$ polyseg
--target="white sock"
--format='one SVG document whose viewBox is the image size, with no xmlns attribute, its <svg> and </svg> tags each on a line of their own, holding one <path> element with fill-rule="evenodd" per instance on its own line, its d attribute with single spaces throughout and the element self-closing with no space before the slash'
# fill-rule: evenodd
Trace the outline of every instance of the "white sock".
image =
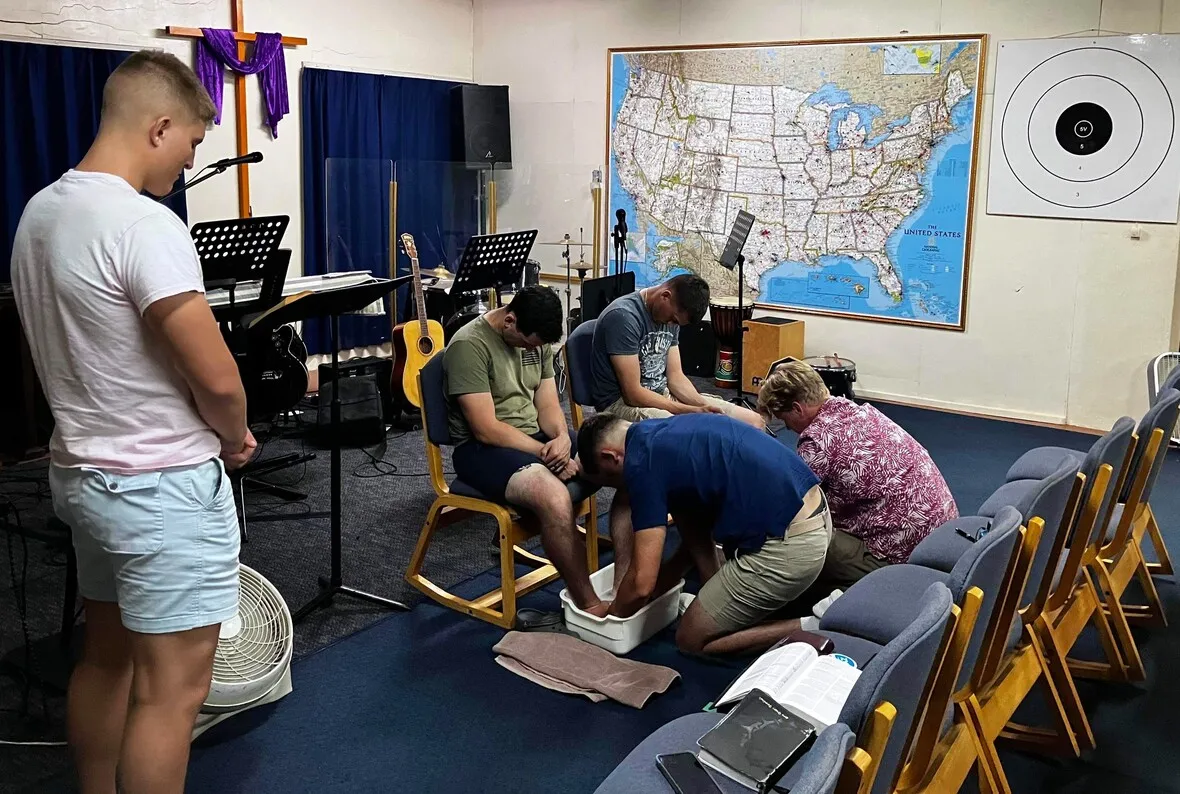
<svg viewBox="0 0 1180 794">
<path fill-rule="evenodd" d="M 827 610 L 843 593 L 841 589 L 836 589 L 827 597 L 816 603 L 813 607 L 813 613 L 816 618 L 822 618 Z"/>
<path fill-rule="evenodd" d="M 806 631 L 816 631 L 819 627 L 820 620 L 813 616 L 806 616 L 800 619 L 801 628 Z"/>
</svg>

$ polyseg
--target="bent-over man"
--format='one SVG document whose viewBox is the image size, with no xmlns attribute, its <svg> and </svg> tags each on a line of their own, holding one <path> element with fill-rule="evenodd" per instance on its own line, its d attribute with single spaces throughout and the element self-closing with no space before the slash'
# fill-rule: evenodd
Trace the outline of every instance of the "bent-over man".
<svg viewBox="0 0 1180 794">
<path fill-rule="evenodd" d="M 817 479 L 795 453 L 762 431 L 717 415 L 688 415 L 630 423 L 610 414 L 598 414 L 582 425 L 577 443 L 587 477 L 625 492 L 630 506 L 630 522 L 612 521 L 618 584 L 610 614 L 629 617 L 655 596 L 665 592 L 695 566 L 703 583 L 698 596 L 685 611 L 677 631 L 677 645 L 687 652 L 716 654 L 763 651 L 801 626 L 798 620 L 765 621 L 807 589 L 820 574 L 831 535 L 831 517 Z M 661 563 L 669 511 L 681 536 L 681 545 L 667 562 Z M 715 543 L 721 543 L 726 561 L 719 562 Z"/>
<path fill-rule="evenodd" d="M 629 421 L 694 413 L 722 413 L 760 429 L 764 427 L 764 419 L 755 412 L 712 395 L 701 395 L 682 369 L 679 346 L 679 327 L 700 321 L 708 307 L 710 290 L 704 279 L 694 275 L 678 275 L 663 283 L 617 298 L 597 318 L 592 345 L 593 398 L 597 411 L 611 413 Z"/>
<path fill-rule="evenodd" d="M 936 527 L 958 516 L 955 501 L 939 470 L 924 447 L 897 424 L 871 406 L 831 396 L 819 374 L 805 362 L 791 361 L 776 368 L 760 389 L 758 406 L 762 414 L 777 417 L 799 436 L 797 452 L 818 477 L 829 500 L 835 529 L 820 584 L 844 589 L 877 568 L 893 563 L 905 563 L 914 547 Z"/>
</svg>

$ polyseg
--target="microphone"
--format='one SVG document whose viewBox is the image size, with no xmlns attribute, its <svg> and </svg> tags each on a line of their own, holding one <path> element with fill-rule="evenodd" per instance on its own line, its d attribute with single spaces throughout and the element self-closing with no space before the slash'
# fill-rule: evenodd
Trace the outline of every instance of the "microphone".
<svg viewBox="0 0 1180 794">
<path fill-rule="evenodd" d="M 257 163 L 263 160 L 263 154 L 260 152 L 253 152 L 248 154 L 236 157 L 223 159 L 215 162 L 206 167 L 210 168 L 223 169 L 238 165 Z"/>
<path fill-rule="evenodd" d="M 618 209 L 615 214 L 618 222 L 617 227 L 619 229 L 621 236 L 625 238 L 628 232 L 626 220 L 626 213 L 624 209 Z"/>
</svg>

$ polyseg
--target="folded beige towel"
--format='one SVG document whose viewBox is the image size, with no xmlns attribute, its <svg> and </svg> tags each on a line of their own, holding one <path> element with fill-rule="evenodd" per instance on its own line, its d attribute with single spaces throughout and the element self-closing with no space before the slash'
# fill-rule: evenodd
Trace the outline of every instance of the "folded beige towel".
<svg viewBox="0 0 1180 794">
<path fill-rule="evenodd" d="M 554 689 L 545 681 L 553 680 L 565 685 L 557 691 L 568 691 L 572 687 L 580 694 L 595 692 L 635 708 L 642 708 L 653 694 L 665 692 L 679 676 L 678 672 L 669 668 L 620 658 L 606 650 L 568 635 L 549 632 L 510 632 L 492 648 L 494 652 L 517 662 L 538 676 L 526 675 L 515 666 L 497 659 L 503 666 L 536 682 Z"/>
</svg>

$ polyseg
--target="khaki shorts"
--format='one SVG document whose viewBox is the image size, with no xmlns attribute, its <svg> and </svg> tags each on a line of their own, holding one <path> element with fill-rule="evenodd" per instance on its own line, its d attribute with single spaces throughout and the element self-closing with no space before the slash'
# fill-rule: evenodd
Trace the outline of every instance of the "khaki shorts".
<svg viewBox="0 0 1180 794">
<path fill-rule="evenodd" d="M 831 516 L 818 485 L 806 494 L 803 508 L 784 537 L 767 539 L 758 551 L 738 554 L 723 564 L 717 574 L 702 586 L 697 599 L 701 606 L 723 631 L 731 633 L 757 624 L 795 599 L 816 581 L 823 567 L 833 530 Z M 820 514 L 808 518 L 821 503 L 824 507 Z"/>
<path fill-rule="evenodd" d="M 637 422 L 646 419 L 667 418 L 673 415 L 669 412 L 659 408 L 629 406 L 622 397 L 601 412 L 608 413 L 629 422 Z M 711 394 L 701 394 L 702 399 L 708 404 L 720 408 L 726 416 L 733 416 L 740 407 Z M 660 394 L 668 399 L 674 399 L 666 389 Z"/>
<path fill-rule="evenodd" d="M 826 560 L 819 580 L 832 587 L 845 589 L 875 570 L 889 565 L 888 561 L 874 556 L 867 548 L 861 539 L 840 529 L 834 529 L 829 547 Z"/>
</svg>

